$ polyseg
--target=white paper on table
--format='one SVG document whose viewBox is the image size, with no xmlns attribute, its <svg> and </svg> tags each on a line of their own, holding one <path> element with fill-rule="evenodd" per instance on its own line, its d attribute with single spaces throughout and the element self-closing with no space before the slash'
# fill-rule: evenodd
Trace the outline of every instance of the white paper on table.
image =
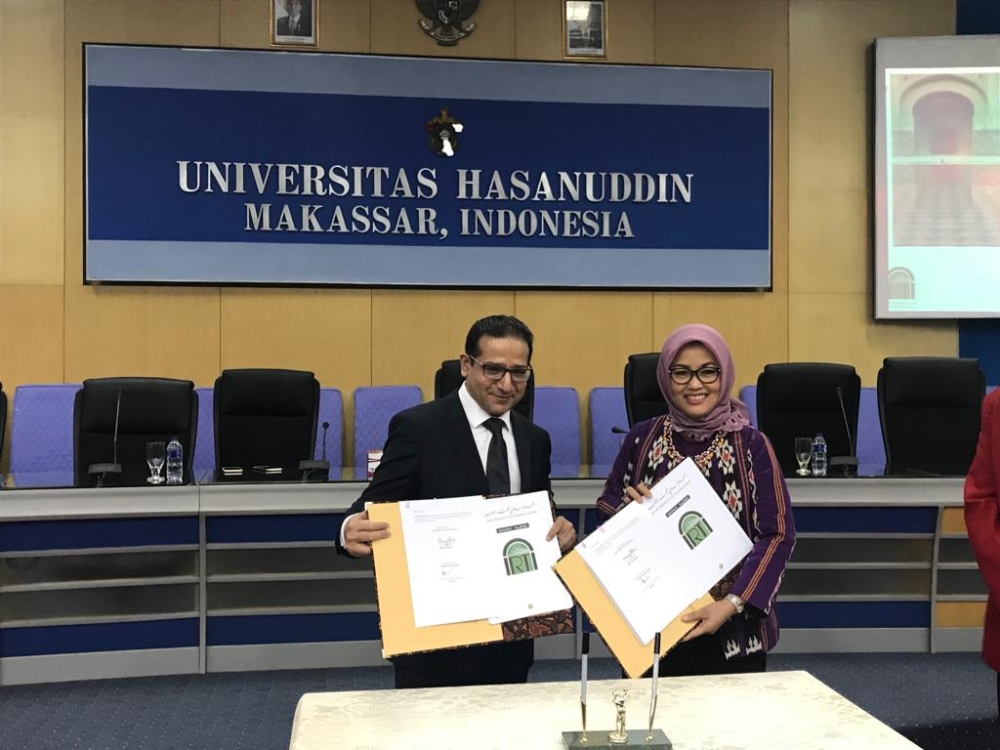
<svg viewBox="0 0 1000 750">
<path fill-rule="evenodd" d="M 482 554 L 483 545 L 487 542 L 482 514 L 482 496 L 400 502 L 400 509 L 415 625 L 422 627 L 483 619 L 489 616 L 491 591 L 484 582 L 488 574 L 487 557 Z"/>
<path fill-rule="evenodd" d="M 640 641 L 648 645 L 657 632 L 682 613 L 685 608 L 711 588 L 746 557 L 753 546 L 742 528 L 694 463 L 688 458 L 650 490 L 653 497 L 642 503 L 630 503 L 575 547 Z"/>
<path fill-rule="evenodd" d="M 483 500 L 484 520 L 489 539 L 483 551 L 488 557 L 491 572 L 492 604 L 489 620 L 491 624 L 568 609 L 572 606 L 572 599 L 553 569 L 561 554 L 557 539 L 547 540 L 545 538 L 553 523 L 549 495 L 545 491 Z"/>
</svg>

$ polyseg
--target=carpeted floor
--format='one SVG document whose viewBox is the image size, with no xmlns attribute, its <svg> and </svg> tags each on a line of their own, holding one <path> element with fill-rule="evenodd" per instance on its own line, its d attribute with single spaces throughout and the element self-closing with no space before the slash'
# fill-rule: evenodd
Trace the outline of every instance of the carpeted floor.
<svg viewBox="0 0 1000 750">
<path fill-rule="evenodd" d="M 272 750 L 287 747 L 293 712 L 299 697 L 305 692 L 386 688 L 393 684 L 390 668 L 308 670 L 179 676 L 7 687 L 0 690 L 0 750 Z M 973 654 L 865 654 L 795 655 L 771 655 L 768 671 L 804 669 L 927 750 L 997 750 L 996 675 Z M 577 661 L 538 661 L 530 674 L 534 682 L 578 679 Z M 592 660 L 590 674 L 593 679 L 618 677 L 619 671 L 614 661 Z"/>
</svg>

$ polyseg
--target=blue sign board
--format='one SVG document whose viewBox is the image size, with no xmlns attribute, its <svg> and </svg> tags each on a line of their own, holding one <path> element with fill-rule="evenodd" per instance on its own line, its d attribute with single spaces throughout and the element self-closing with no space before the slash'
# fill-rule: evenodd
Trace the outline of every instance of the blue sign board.
<svg viewBox="0 0 1000 750">
<path fill-rule="evenodd" d="M 771 71 L 415 58 L 207 49 L 87 45 L 85 49 L 86 282 L 536 288 L 765 288 L 771 285 Z"/>
</svg>

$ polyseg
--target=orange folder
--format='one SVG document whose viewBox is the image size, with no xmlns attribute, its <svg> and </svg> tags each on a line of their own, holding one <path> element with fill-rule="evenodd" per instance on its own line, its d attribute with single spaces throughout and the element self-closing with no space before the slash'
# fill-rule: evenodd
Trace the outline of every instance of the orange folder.
<svg viewBox="0 0 1000 750">
<path fill-rule="evenodd" d="M 382 632 L 383 657 L 484 643 L 504 640 L 501 624 L 494 625 L 485 620 L 421 627 L 415 626 L 410 585 L 400 513 L 399 503 L 378 503 L 367 506 L 369 520 L 388 522 L 391 532 L 390 537 L 372 543 L 381 633 Z"/>
<path fill-rule="evenodd" d="M 563 556 L 554 568 L 572 595 L 593 623 L 603 640 L 630 678 L 640 677 L 653 665 L 653 645 L 641 643 L 604 589 L 594 576 L 580 554 L 574 550 Z M 695 624 L 680 621 L 681 616 L 709 604 L 714 600 L 707 592 L 661 631 L 661 652 L 665 653 L 677 643 Z"/>
</svg>

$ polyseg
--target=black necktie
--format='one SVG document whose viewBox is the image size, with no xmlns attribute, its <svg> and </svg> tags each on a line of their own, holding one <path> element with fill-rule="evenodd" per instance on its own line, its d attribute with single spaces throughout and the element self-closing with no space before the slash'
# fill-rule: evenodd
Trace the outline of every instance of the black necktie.
<svg viewBox="0 0 1000 750">
<path fill-rule="evenodd" d="M 483 424 L 492 434 L 487 453 L 486 472 L 488 491 L 490 495 L 510 495 L 510 477 L 507 448 L 502 432 L 505 426 L 503 420 L 494 417 L 486 420 Z"/>
</svg>

